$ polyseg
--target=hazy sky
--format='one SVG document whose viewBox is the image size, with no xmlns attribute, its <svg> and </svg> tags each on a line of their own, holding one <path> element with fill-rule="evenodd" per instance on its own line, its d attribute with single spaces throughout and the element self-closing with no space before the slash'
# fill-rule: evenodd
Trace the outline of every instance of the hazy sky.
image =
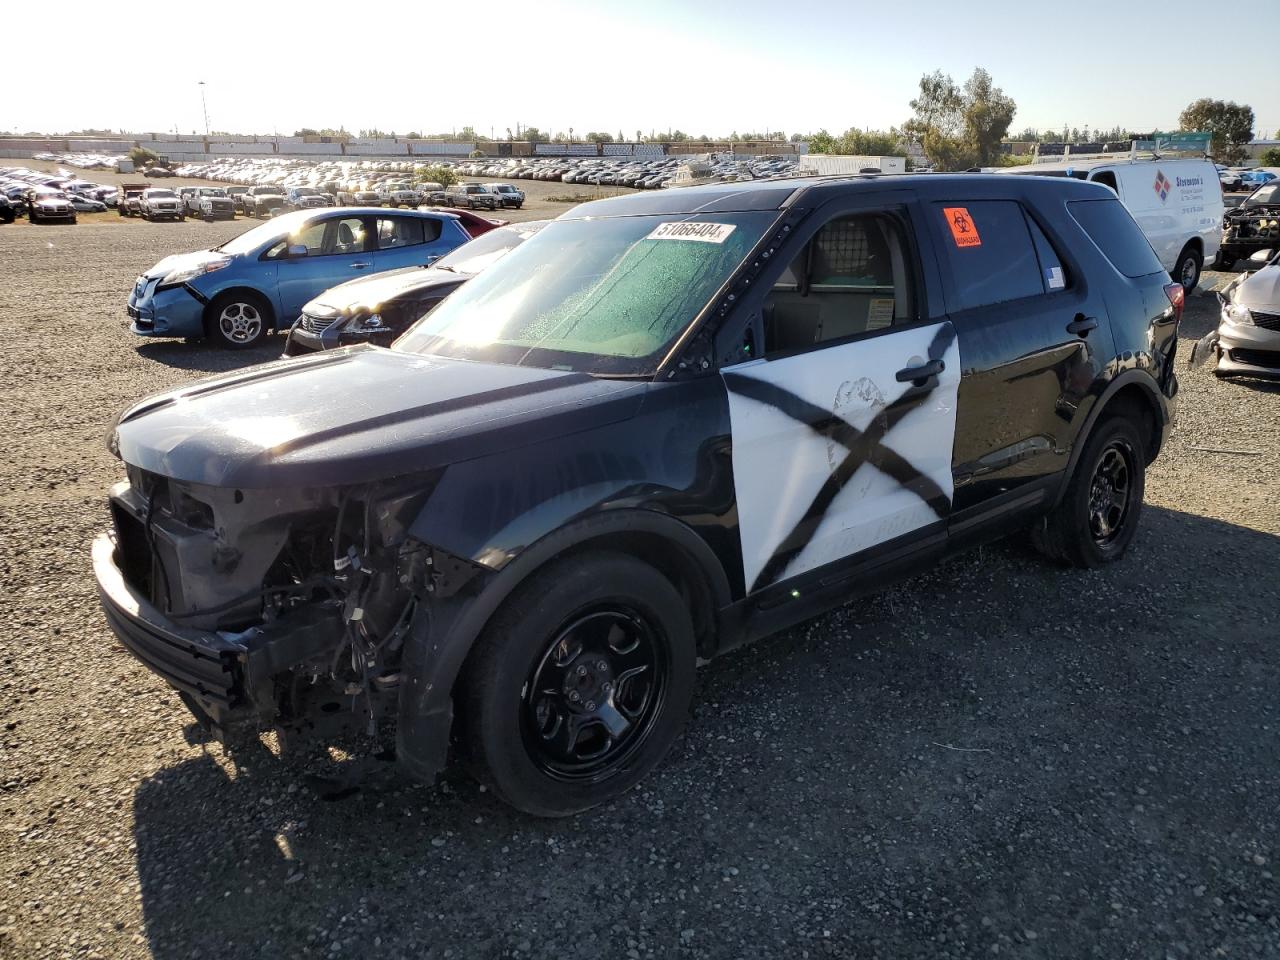
<svg viewBox="0 0 1280 960">
<path fill-rule="evenodd" d="M 786 132 L 896 126 L 906 119 L 921 74 L 940 67 L 960 82 L 981 64 L 1019 105 L 1012 132 L 1028 126 L 1175 128 L 1180 109 L 1201 95 L 1247 103 L 1255 109 L 1257 132 L 1280 129 L 1280 74 L 1263 54 L 1238 47 L 1250 26 L 1230 27 L 1202 2 L 1110 3 L 1095 7 L 1046 2 L 831 2 L 618 0 L 490 0 L 470 10 L 466 4 L 290 2 L 158 3 L 116 7 L 72 1 L 58 5 L 57 22 L 77 25 L 76 34 L 18 29 L 0 58 L 0 129 L 59 131 L 91 127 L 204 132 L 198 81 L 205 80 L 212 129 L 287 134 L 302 126 L 437 132 L 469 124 L 500 137 L 518 122 L 550 130 L 646 132 L 673 127 L 695 134 L 783 128 Z M 70 55 L 47 48 L 50 38 L 75 44 Z M 436 42 L 431 35 L 447 23 L 451 36 Z M 1237 53 L 1228 53 L 1228 35 L 1236 36 Z"/>
</svg>

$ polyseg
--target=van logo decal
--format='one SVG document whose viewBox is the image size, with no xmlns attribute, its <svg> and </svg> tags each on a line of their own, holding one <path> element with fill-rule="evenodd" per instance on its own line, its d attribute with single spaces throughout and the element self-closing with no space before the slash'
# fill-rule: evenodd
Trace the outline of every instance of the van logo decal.
<svg viewBox="0 0 1280 960">
<path fill-rule="evenodd" d="M 1154 183 L 1154 190 L 1163 202 L 1166 200 L 1172 185 L 1168 178 L 1162 172 L 1158 170 Z"/>
</svg>

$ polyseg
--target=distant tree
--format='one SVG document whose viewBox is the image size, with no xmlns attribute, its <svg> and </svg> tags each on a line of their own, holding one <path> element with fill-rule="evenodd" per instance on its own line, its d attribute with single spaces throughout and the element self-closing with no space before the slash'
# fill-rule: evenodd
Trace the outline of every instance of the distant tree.
<svg viewBox="0 0 1280 960">
<path fill-rule="evenodd" d="M 592 131 L 585 134 L 585 139 L 590 142 L 599 143 L 611 143 L 615 141 L 613 137 L 610 133 L 596 131 Z"/>
<path fill-rule="evenodd" d="M 836 152 L 835 146 L 836 140 L 827 130 L 821 129 L 816 133 L 810 134 L 808 138 L 810 152 L 828 154 Z"/>
<path fill-rule="evenodd" d="M 1068 142 L 1075 143 L 1081 142 L 1081 131 L 1077 128 L 1072 127 L 1070 131 L 1070 134 L 1068 138 Z"/>
<path fill-rule="evenodd" d="M 976 152 L 978 165 L 991 165 L 1001 153 L 1001 143 L 1006 136 L 1016 111 L 1015 101 L 994 85 L 990 75 L 984 68 L 976 68 L 972 76 L 965 84 L 963 98 L 963 114 L 966 142 Z"/>
<path fill-rule="evenodd" d="M 421 182 L 429 182 L 438 183 L 446 187 L 456 183 L 458 179 L 457 175 L 452 168 L 439 165 L 431 165 L 416 170 L 416 181 Z"/>
<path fill-rule="evenodd" d="M 641 142 L 643 139 L 642 131 L 637 128 L 636 133 L 635 142 Z"/>
<path fill-rule="evenodd" d="M 543 133 L 539 128 L 530 126 L 522 129 L 521 134 L 521 139 L 531 142 L 550 142 L 550 136 Z"/>
<path fill-rule="evenodd" d="M 1276 167 L 1280 167 L 1280 148 L 1272 148 L 1265 151 L 1260 155 L 1259 162 L 1261 166 Z"/>
<path fill-rule="evenodd" d="M 1251 107 L 1230 102 L 1201 98 L 1189 104 L 1179 117 L 1180 130 L 1208 132 L 1212 134 L 1210 153 L 1218 162 L 1230 164 L 1240 162 L 1247 154 L 1244 147 L 1253 137 L 1254 114 Z"/>
<path fill-rule="evenodd" d="M 856 128 L 850 128 L 835 141 L 833 152 L 838 154 L 872 156 L 896 156 L 905 157 L 907 153 L 900 134 L 895 128 L 888 131 L 863 131 Z"/>
<path fill-rule="evenodd" d="M 421 134 L 416 131 L 411 131 L 405 135 L 405 139 L 421 139 Z"/>
</svg>

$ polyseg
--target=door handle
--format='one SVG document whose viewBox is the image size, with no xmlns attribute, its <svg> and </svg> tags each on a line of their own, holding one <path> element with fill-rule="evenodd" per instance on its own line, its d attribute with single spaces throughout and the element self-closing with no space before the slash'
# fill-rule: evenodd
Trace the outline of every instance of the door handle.
<svg viewBox="0 0 1280 960">
<path fill-rule="evenodd" d="M 350 265 L 354 269 L 362 269 L 366 268 L 371 265 L 370 262 L 355 262 Z"/>
<path fill-rule="evenodd" d="M 1094 317 L 1077 314 L 1073 321 L 1066 325 L 1066 330 L 1070 333 L 1083 337 L 1087 336 L 1088 332 L 1098 327 L 1098 320 Z"/>
<path fill-rule="evenodd" d="M 945 370 L 945 362 L 941 359 L 935 359 L 918 366 L 908 367 L 898 371 L 895 376 L 898 382 L 911 382 L 916 386 L 923 386 L 930 378 L 938 376 Z"/>
</svg>

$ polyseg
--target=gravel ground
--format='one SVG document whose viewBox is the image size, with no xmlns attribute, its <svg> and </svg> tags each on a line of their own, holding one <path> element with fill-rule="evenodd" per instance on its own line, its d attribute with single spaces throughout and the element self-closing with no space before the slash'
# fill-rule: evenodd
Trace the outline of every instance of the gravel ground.
<svg viewBox="0 0 1280 960">
<path fill-rule="evenodd" d="M 1182 368 L 1181 427 L 1150 474 L 1142 532 L 1125 563 L 1092 574 L 1051 569 L 1014 541 L 983 548 L 896 588 L 718 661 L 701 671 L 693 720 L 666 763 L 638 789 L 605 808 L 567 820 L 543 823 L 514 814 L 455 770 L 433 788 L 380 780 L 340 802 L 322 802 L 293 769 L 266 755 L 233 761 L 199 737 L 176 696 L 114 644 L 98 610 L 87 559 L 90 537 L 107 523 L 105 490 L 122 473 L 102 443 L 115 410 L 146 393 L 277 353 L 279 337 L 250 356 L 133 338 L 124 327 L 123 302 L 133 276 L 165 254 L 226 239 L 243 224 L 91 224 L 45 227 L 0 227 L 0 352 L 5 373 L 0 411 L 9 426 L 0 509 L 4 673 L 0 685 L 0 956 L 30 958 L 487 957 L 1271 957 L 1280 956 L 1280 753 L 1279 749 L 1280 392 L 1268 384 L 1225 382 Z M 1211 297 L 1191 299 L 1181 356 L 1213 321 Z"/>
</svg>

